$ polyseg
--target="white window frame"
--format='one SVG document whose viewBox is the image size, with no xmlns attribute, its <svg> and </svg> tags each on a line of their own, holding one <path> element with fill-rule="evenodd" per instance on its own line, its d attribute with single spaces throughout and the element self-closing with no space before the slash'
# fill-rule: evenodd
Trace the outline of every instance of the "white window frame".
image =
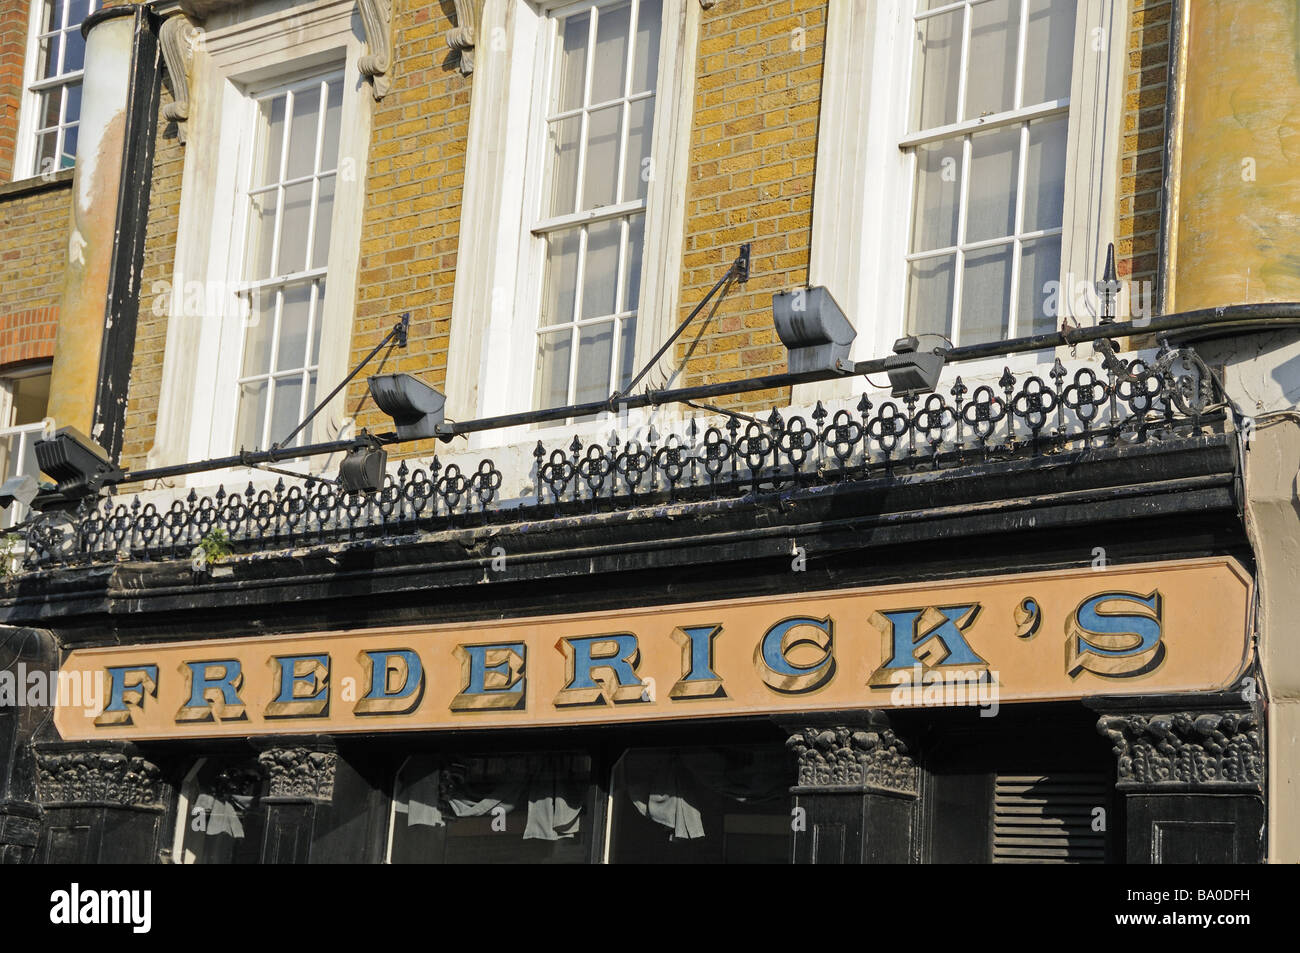
<svg viewBox="0 0 1300 953">
<path fill-rule="evenodd" d="M 245 331 L 236 294 L 243 279 L 243 209 L 254 145 L 248 132 L 252 106 L 249 94 L 267 84 L 343 69 L 344 92 L 339 149 L 340 162 L 327 267 L 329 282 L 322 318 L 317 400 L 348 373 L 362 229 L 366 163 L 374 96 L 357 63 L 367 52 L 356 0 L 315 0 L 295 4 L 286 0 L 268 0 L 209 16 L 191 65 L 190 108 L 174 272 L 168 285 L 170 308 L 155 441 L 146 461 L 151 467 L 228 455 L 234 451 L 238 388 Z M 351 429 L 343 394 L 337 395 L 310 426 L 303 439 L 310 442 L 340 438 Z M 196 287 L 223 303 L 218 314 L 194 314 L 187 306 L 186 287 Z M 256 471 L 195 474 L 187 484 L 201 485 L 254 476 Z M 315 473 L 331 465 L 324 457 L 299 462 Z M 152 300 L 160 300 L 158 288 L 142 290 Z M 231 161 L 211 162 L 216 154 L 230 155 Z"/>
<path fill-rule="evenodd" d="M 283 219 L 287 186 L 278 172 L 273 186 L 253 186 L 253 179 L 264 142 L 260 135 L 259 102 L 291 91 L 297 97 L 298 93 L 313 86 L 319 87 L 336 79 L 346 83 L 346 75 L 341 68 L 332 70 L 309 70 L 304 74 L 250 87 L 245 91 L 248 99 L 248 127 L 258 132 L 248 137 L 251 148 L 246 178 L 238 190 L 241 226 L 237 252 L 241 276 L 240 289 L 261 293 L 268 291 L 275 294 L 294 285 L 311 284 L 309 315 L 304 362 L 299 366 L 277 370 L 280 335 L 271 336 L 267 372 L 247 375 L 242 373 L 249 332 L 245 327 L 235 382 L 236 390 L 252 380 L 266 382 L 293 374 L 304 380 L 311 371 L 318 375 L 314 390 L 303 389 L 295 423 L 304 419 L 321 397 L 319 366 L 311 361 L 313 332 L 320 328 L 322 349 L 324 345 L 322 321 L 324 307 L 330 302 L 328 264 L 313 268 L 314 240 L 319 202 L 321 152 L 325 123 L 318 117 L 312 172 L 289 184 L 313 183 L 313 202 L 308 221 L 308 247 L 303 269 L 288 275 L 276 275 L 249 282 L 243 273 L 246 268 L 252 216 L 252 192 L 277 191 L 277 218 Z M 271 391 L 263 414 L 263 433 L 268 429 L 274 417 L 275 387 Z M 325 281 L 325 306 L 319 302 L 316 285 Z M 240 407 L 238 395 L 233 423 L 237 442 Z M 266 450 L 271 446 L 260 439 L 247 449 Z M 276 258 L 283 233 L 278 225 L 275 240 Z M 332 174 L 336 188 L 340 177 L 336 161 Z M 304 435 L 299 433 L 292 445 L 302 444 Z M 287 161 L 287 153 L 282 144 L 281 162 Z M 287 136 L 293 123 L 287 119 L 285 131 Z M 327 104 L 323 97 L 319 108 L 324 112 Z M 337 239 L 331 231 L 330 242 L 332 247 Z M 277 312 L 270 320 L 278 321 L 280 316 Z"/>
<path fill-rule="evenodd" d="M 572 5 L 572 0 L 485 0 L 471 96 L 470 123 L 446 383 L 448 413 L 454 420 L 521 412 L 534 408 L 534 372 L 545 241 L 530 234 L 541 217 L 541 158 L 544 147 L 543 115 L 550 83 L 536 81 L 548 63 L 543 22 L 556 11 Z M 678 322 L 686 190 L 700 15 L 698 0 L 663 0 L 651 165 L 636 336 L 636 364 L 654 353 Z M 576 433 L 609 435 L 610 414 L 598 420 L 533 428 L 518 427 L 470 437 L 471 449 L 551 439 Z M 663 408 L 652 414 L 634 411 L 620 422 L 619 431 L 646 423 L 653 416 L 657 424 L 678 418 L 680 410 Z M 673 369 L 670 354 L 650 377 L 658 383 L 667 380 Z"/>
<path fill-rule="evenodd" d="M 0 482 L 8 476 L 30 475 L 40 482 L 47 479 L 38 471 L 28 471 L 24 466 L 27 448 L 43 435 L 47 436 L 53 432 L 54 420 L 47 415 L 41 420 L 25 424 L 13 424 L 14 411 L 13 402 L 14 382 L 29 377 L 50 375 L 53 363 L 45 361 L 40 363 L 4 372 L 0 377 L 0 429 L 0 440 L 16 439 L 16 449 L 17 465 L 12 473 L 0 473 Z M 0 531 L 27 519 L 28 507 L 17 502 L 0 515 Z"/>
<path fill-rule="evenodd" d="M 30 0 L 28 32 L 23 72 L 23 86 L 12 179 L 16 181 L 41 176 L 44 170 L 36 168 L 36 133 L 41 127 L 39 121 L 40 92 L 53 87 L 65 86 L 74 81 L 80 81 L 84 73 L 84 69 L 46 79 L 37 77 L 37 52 L 42 0 Z M 103 7 L 103 0 L 91 0 L 87 17 Z M 48 173 L 61 171 L 58 167 Z M 61 108 L 60 123 L 63 118 Z"/>
<path fill-rule="evenodd" d="M 915 0 L 844 0 L 829 6 L 809 274 L 810 284 L 827 286 L 858 332 L 852 351 L 854 361 L 886 356 L 906 330 L 906 265 L 914 188 L 912 153 L 903 147 L 913 140 L 908 127 L 913 91 L 914 22 Z M 1114 240 L 1128 34 L 1129 0 L 1079 0 L 1071 83 L 1061 270 L 1063 288 L 1100 279 L 1109 243 Z M 939 389 L 944 393 L 958 374 L 967 380 L 1000 373 L 1005 365 L 1022 372 L 1039 366 L 1043 354 L 1022 354 L 946 367 Z M 794 404 L 810 404 L 819 399 L 845 399 L 863 386 L 858 379 L 795 387 Z M 1095 323 L 1095 315 L 1073 313 L 1069 295 L 1062 295 L 1062 311 L 1084 326 Z"/>
</svg>

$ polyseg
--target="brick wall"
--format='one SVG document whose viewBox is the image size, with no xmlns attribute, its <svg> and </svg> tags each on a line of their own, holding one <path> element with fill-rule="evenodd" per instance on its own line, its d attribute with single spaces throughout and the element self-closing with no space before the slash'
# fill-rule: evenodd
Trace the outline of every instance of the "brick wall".
<svg viewBox="0 0 1300 953">
<path fill-rule="evenodd" d="M 51 182 L 32 181 L 19 184 L 0 185 L 0 364 L 51 357 L 61 293 L 71 199 L 71 172 L 64 172 Z"/>
<path fill-rule="evenodd" d="M 1120 279 L 1136 282 L 1155 282 L 1159 265 L 1160 212 L 1163 196 L 1165 124 L 1170 36 L 1171 0 L 1132 0 L 1128 41 L 1128 65 L 1125 82 L 1125 102 L 1116 235 L 1116 259 Z"/>
<path fill-rule="evenodd" d="M 175 124 L 159 121 L 155 141 L 155 165 L 141 276 L 141 294 L 123 440 L 122 463 L 125 468 L 143 468 L 147 454 L 154 442 L 168 317 L 168 300 L 165 289 L 169 288 L 173 274 L 185 148 L 180 144 Z M 173 101 L 170 89 L 165 81 L 159 110 Z"/>
<path fill-rule="evenodd" d="M 752 242 L 751 279 L 746 286 L 735 286 L 710 320 L 685 332 L 676 355 L 687 362 L 682 386 L 731 380 L 785 370 L 785 354 L 771 325 L 771 294 L 807 282 L 812 200 L 827 0 L 770 0 L 758 3 L 719 3 L 703 13 L 692 136 L 679 321 L 683 319 L 724 272 L 742 242 Z M 784 393 L 760 392 L 718 402 L 721 406 L 765 408 L 786 400 Z"/>
<path fill-rule="evenodd" d="M 411 312 L 409 346 L 383 365 L 383 370 L 415 374 L 434 387 L 444 386 L 469 114 L 471 78 L 462 75 L 446 45 L 446 33 L 456 25 L 447 14 L 450 4 L 423 4 L 402 0 L 395 4 L 393 25 L 398 59 L 391 90 L 375 107 L 369 156 L 355 321 L 350 362 L 354 366 L 385 335 L 401 312 Z M 347 413 L 356 413 L 358 425 L 389 431 L 393 423 L 368 400 L 364 373 L 347 391 Z M 415 444 L 400 447 L 400 455 L 430 452 L 431 448 Z M 378 359 L 365 373 L 378 373 Z"/>
<path fill-rule="evenodd" d="M 23 76 L 29 21 L 29 0 L 0 0 L 0 182 L 12 179 L 23 84 Z"/>
</svg>

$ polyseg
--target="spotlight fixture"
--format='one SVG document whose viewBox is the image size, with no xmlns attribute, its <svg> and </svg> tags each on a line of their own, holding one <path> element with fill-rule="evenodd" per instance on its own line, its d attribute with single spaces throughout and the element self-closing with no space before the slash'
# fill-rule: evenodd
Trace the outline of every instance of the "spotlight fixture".
<svg viewBox="0 0 1300 953">
<path fill-rule="evenodd" d="M 398 439 L 403 440 L 422 439 L 445 435 L 444 418 L 445 395 L 409 374 L 399 373 L 371 376 L 368 380 L 369 391 L 379 409 L 394 419 Z"/>
<path fill-rule="evenodd" d="M 338 483 L 343 490 L 352 493 L 365 493 L 374 492 L 382 488 L 388 453 L 379 446 L 361 443 L 349 448 L 339 468 Z"/>
<path fill-rule="evenodd" d="M 39 491 L 39 485 L 35 478 L 29 475 L 18 475 L 9 478 L 0 487 L 0 510 L 7 509 L 16 502 L 28 507 Z"/>
<path fill-rule="evenodd" d="M 941 351 L 922 352 L 918 350 L 919 342 L 916 336 L 908 336 L 896 340 L 893 349 L 895 353 L 885 359 L 885 369 L 892 386 L 892 397 L 913 397 L 934 391 L 945 362 L 945 354 Z"/>
<path fill-rule="evenodd" d="M 35 441 L 34 448 L 40 471 L 54 479 L 57 485 L 46 500 L 55 506 L 76 501 L 87 495 L 96 494 L 104 484 L 112 484 L 121 480 L 123 474 L 104 449 L 73 427 L 65 426 L 56 431 L 52 438 Z"/>
<path fill-rule="evenodd" d="M 850 347 L 856 336 L 856 331 L 826 288 L 818 285 L 773 295 L 773 319 L 779 338 L 788 351 L 788 370 L 792 373 L 823 370 L 851 371 L 849 360 Z"/>
</svg>

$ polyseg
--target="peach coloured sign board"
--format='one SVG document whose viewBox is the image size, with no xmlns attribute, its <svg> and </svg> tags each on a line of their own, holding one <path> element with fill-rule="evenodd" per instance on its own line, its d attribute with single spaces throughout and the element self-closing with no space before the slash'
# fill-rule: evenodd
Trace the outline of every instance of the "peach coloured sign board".
<svg viewBox="0 0 1300 953">
<path fill-rule="evenodd" d="M 1231 688 L 1246 670 L 1251 580 L 1233 559 L 1207 559 L 1072 570 L 497 621 L 398 627 L 274 637 L 181 642 L 71 651 L 60 671 L 71 681 L 100 687 L 91 705 L 59 704 L 55 722 L 64 739 L 143 739 L 591 724 L 826 710 L 970 705 L 993 711 L 1002 703 L 1075 699 L 1095 695 L 1207 692 Z"/>
</svg>

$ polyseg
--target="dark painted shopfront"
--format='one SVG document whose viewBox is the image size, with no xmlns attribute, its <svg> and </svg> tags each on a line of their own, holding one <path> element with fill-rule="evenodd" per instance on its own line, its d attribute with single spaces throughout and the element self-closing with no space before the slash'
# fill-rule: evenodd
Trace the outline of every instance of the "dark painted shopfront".
<svg viewBox="0 0 1300 953">
<path fill-rule="evenodd" d="M 344 497 L 325 484 L 184 500 L 168 511 L 113 497 L 28 535 L 27 570 L 4 583 L 0 670 L 91 672 L 104 689 L 100 707 L 11 704 L 0 709 L 0 856 L 9 861 L 256 862 L 1257 862 L 1263 858 L 1263 719 L 1251 639 L 1254 568 L 1240 518 L 1239 441 L 1200 384 L 1177 376 L 1171 358 L 1149 366 L 1096 366 L 967 390 L 960 382 L 939 397 L 723 423 L 663 440 L 538 448 L 533 499 L 500 506 L 498 471 L 404 466 L 378 494 Z M 195 570 L 188 553 L 214 524 L 228 528 L 235 554 Z"/>
</svg>

